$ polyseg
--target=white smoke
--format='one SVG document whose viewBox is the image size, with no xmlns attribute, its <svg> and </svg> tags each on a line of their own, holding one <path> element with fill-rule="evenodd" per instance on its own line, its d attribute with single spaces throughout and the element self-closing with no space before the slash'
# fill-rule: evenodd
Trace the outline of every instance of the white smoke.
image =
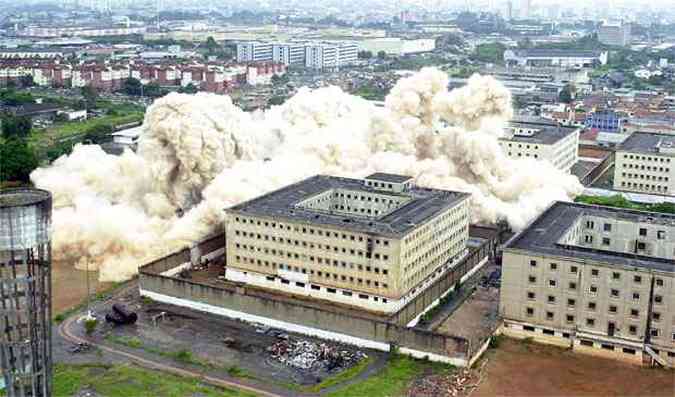
<svg viewBox="0 0 675 397">
<path fill-rule="evenodd" d="M 319 173 L 359 178 L 376 171 L 412 175 L 419 185 L 472 193 L 473 221 L 490 222 L 505 220 L 515 229 L 521 228 L 555 200 L 567 200 L 581 192 L 581 185 L 575 177 L 562 173 L 546 161 L 508 159 L 497 143 L 512 112 L 509 91 L 491 77 L 473 76 L 465 87 L 448 92 L 448 77 L 436 69 L 424 69 L 412 77 L 400 80 L 386 99 L 384 109 L 343 92 L 339 88 L 303 89 L 285 103 L 263 112 L 246 113 L 234 105 L 229 97 L 210 94 L 170 94 L 156 101 L 147 112 L 137 154 L 127 150 L 122 156 L 107 155 L 97 146 L 77 145 L 71 155 L 58 158 L 51 166 L 36 170 L 31 176 L 36 186 L 52 191 L 54 196 L 53 251 L 55 259 L 73 262 L 79 268 L 99 269 L 102 281 L 126 280 L 137 272 L 137 267 L 150 259 L 191 244 L 223 227 L 224 208 Z"/>
</svg>

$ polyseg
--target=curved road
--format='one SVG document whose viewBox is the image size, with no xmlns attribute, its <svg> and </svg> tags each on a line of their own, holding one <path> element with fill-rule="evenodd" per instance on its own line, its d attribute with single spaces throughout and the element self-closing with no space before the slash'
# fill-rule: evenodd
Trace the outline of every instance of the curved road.
<svg viewBox="0 0 675 397">
<path fill-rule="evenodd" d="M 73 333 L 70 328 L 80 313 L 69 317 L 59 325 L 57 330 L 62 337 L 73 343 L 85 343 L 96 347 L 104 351 L 130 360 L 146 368 L 169 372 L 180 376 L 198 379 L 214 386 L 238 389 L 244 391 L 253 393 L 260 396 L 269 397 L 283 397 L 282 395 L 273 393 L 235 381 L 230 381 L 205 375 L 195 371 L 188 370 L 145 358 L 125 351 L 120 350 L 98 343 L 93 342 L 78 336 Z"/>
</svg>

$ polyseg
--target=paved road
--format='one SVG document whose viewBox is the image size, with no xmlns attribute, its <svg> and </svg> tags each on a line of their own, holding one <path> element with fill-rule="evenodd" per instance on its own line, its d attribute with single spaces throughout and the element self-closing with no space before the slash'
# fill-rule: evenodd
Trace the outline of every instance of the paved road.
<svg viewBox="0 0 675 397">
<path fill-rule="evenodd" d="M 73 326 L 78 318 L 85 314 L 81 312 L 73 315 L 62 322 L 58 327 L 58 333 L 65 339 L 73 343 L 85 343 L 94 346 L 103 351 L 135 363 L 143 367 L 156 370 L 164 371 L 185 377 L 194 378 L 209 384 L 220 387 L 232 388 L 250 392 L 263 397 L 284 397 L 280 394 L 278 394 L 252 386 L 244 384 L 235 380 L 227 380 L 202 374 L 198 372 L 174 366 L 158 361 L 99 343 L 96 343 L 91 340 L 80 337 L 73 330 Z M 133 281 L 128 284 L 130 285 L 115 293 L 118 295 L 137 287 L 137 282 Z"/>
</svg>

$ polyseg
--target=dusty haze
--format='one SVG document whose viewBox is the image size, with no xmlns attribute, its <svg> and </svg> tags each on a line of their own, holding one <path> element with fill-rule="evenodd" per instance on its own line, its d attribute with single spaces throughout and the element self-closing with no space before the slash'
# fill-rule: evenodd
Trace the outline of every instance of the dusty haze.
<svg viewBox="0 0 675 397">
<path fill-rule="evenodd" d="M 532 159 L 514 160 L 507 158 L 497 143 L 512 112 L 509 90 L 492 78 L 476 75 L 470 78 L 467 86 L 448 92 L 448 75 L 435 69 L 425 69 L 398 82 L 386 99 L 386 107 L 380 108 L 335 88 L 303 89 L 284 104 L 263 112 L 244 112 L 233 104 L 229 97 L 203 93 L 191 95 L 173 93 L 157 100 L 147 111 L 137 154 L 127 150 L 122 156 L 107 155 L 96 145 L 77 145 L 70 156 L 60 157 L 50 167 L 38 169 L 30 176 L 37 187 L 51 190 L 54 196 L 53 230 L 53 253 L 55 259 L 73 262 L 79 268 L 99 269 L 101 281 L 120 281 L 132 277 L 140 264 L 193 242 L 222 228 L 224 208 L 319 173 L 358 178 L 373 172 L 389 172 L 414 176 L 418 185 L 472 193 L 473 221 L 492 222 L 503 219 L 518 230 L 555 200 L 568 200 L 583 190 L 577 178 L 557 170 L 548 162 Z M 181 218 L 175 216 L 178 208 L 185 210 Z"/>
</svg>

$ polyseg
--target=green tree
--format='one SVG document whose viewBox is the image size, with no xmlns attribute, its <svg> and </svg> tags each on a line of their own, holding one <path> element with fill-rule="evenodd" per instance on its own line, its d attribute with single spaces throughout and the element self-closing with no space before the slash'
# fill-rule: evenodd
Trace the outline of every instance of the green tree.
<svg viewBox="0 0 675 397">
<path fill-rule="evenodd" d="M 209 36 L 206 40 L 205 45 L 206 49 L 207 49 L 209 54 L 212 54 L 221 47 L 219 45 L 216 41 L 212 36 Z"/>
<path fill-rule="evenodd" d="M 280 96 L 279 95 L 271 97 L 268 101 L 268 105 L 280 105 L 284 103 L 286 99 L 284 96 Z"/>
<path fill-rule="evenodd" d="M 9 88 L 4 90 L 0 91 L 0 99 L 5 105 L 12 106 L 18 106 L 23 104 L 34 103 L 35 101 L 31 93 L 23 92 L 16 92 L 13 88 Z"/>
<path fill-rule="evenodd" d="M 496 63 L 502 63 L 503 61 L 504 52 L 506 51 L 506 46 L 501 43 L 487 43 L 476 46 L 475 58 L 479 61 L 483 62 Z"/>
<path fill-rule="evenodd" d="M 370 59 L 374 56 L 373 55 L 371 51 L 363 50 L 358 52 L 358 58 L 363 59 Z"/>
<path fill-rule="evenodd" d="M 18 138 L 22 139 L 27 137 L 30 133 L 32 128 L 32 122 L 30 117 L 24 116 L 15 116 L 11 114 L 6 114 L 1 117 L 2 126 L 1 130 L 4 137 L 8 139 L 13 138 Z"/>
<path fill-rule="evenodd" d="M 84 139 L 86 141 L 90 141 L 95 144 L 99 144 L 110 140 L 110 136 L 113 132 L 113 128 L 108 124 L 98 124 L 91 127 L 85 132 Z"/>
<path fill-rule="evenodd" d="M 574 96 L 575 90 L 573 86 L 569 84 L 567 84 L 561 91 L 559 95 L 559 102 L 568 104 L 572 102 L 574 98 Z"/>
<path fill-rule="evenodd" d="M 19 79 L 20 82 L 22 87 L 32 87 L 35 85 L 34 80 L 32 75 L 22 75 Z"/>
<path fill-rule="evenodd" d="M 121 89 L 125 94 L 133 96 L 140 96 L 142 93 L 142 85 L 141 81 L 133 77 L 129 77 L 123 81 Z"/>
<path fill-rule="evenodd" d="M 13 137 L 5 140 L 0 145 L 0 181 L 14 181 L 29 182 L 30 173 L 39 165 L 35 153 L 29 147 L 26 141 L 19 138 Z"/>
<path fill-rule="evenodd" d="M 162 96 L 163 93 L 161 88 L 158 83 L 154 82 L 152 82 L 144 86 L 144 92 L 145 96 L 152 97 L 158 97 Z"/>
<path fill-rule="evenodd" d="M 387 55 L 385 51 L 379 51 L 377 54 L 378 59 L 386 59 L 387 57 Z"/>
<path fill-rule="evenodd" d="M 87 85 L 81 88 L 81 93 L 84 99 L 86 108 L 87 110 L 92 109 L 96 107 L 96 101 L 99 95 L 97 88 L 91 85 Z"/>
<path fill-rule="evenodd" d="M 190 83 L 184 87 L 180 87 L 179 92 L 189 94 L 194 94 L 198 92 L 199 91 L 197 87 L 192 83 Z"/>
</svg>

